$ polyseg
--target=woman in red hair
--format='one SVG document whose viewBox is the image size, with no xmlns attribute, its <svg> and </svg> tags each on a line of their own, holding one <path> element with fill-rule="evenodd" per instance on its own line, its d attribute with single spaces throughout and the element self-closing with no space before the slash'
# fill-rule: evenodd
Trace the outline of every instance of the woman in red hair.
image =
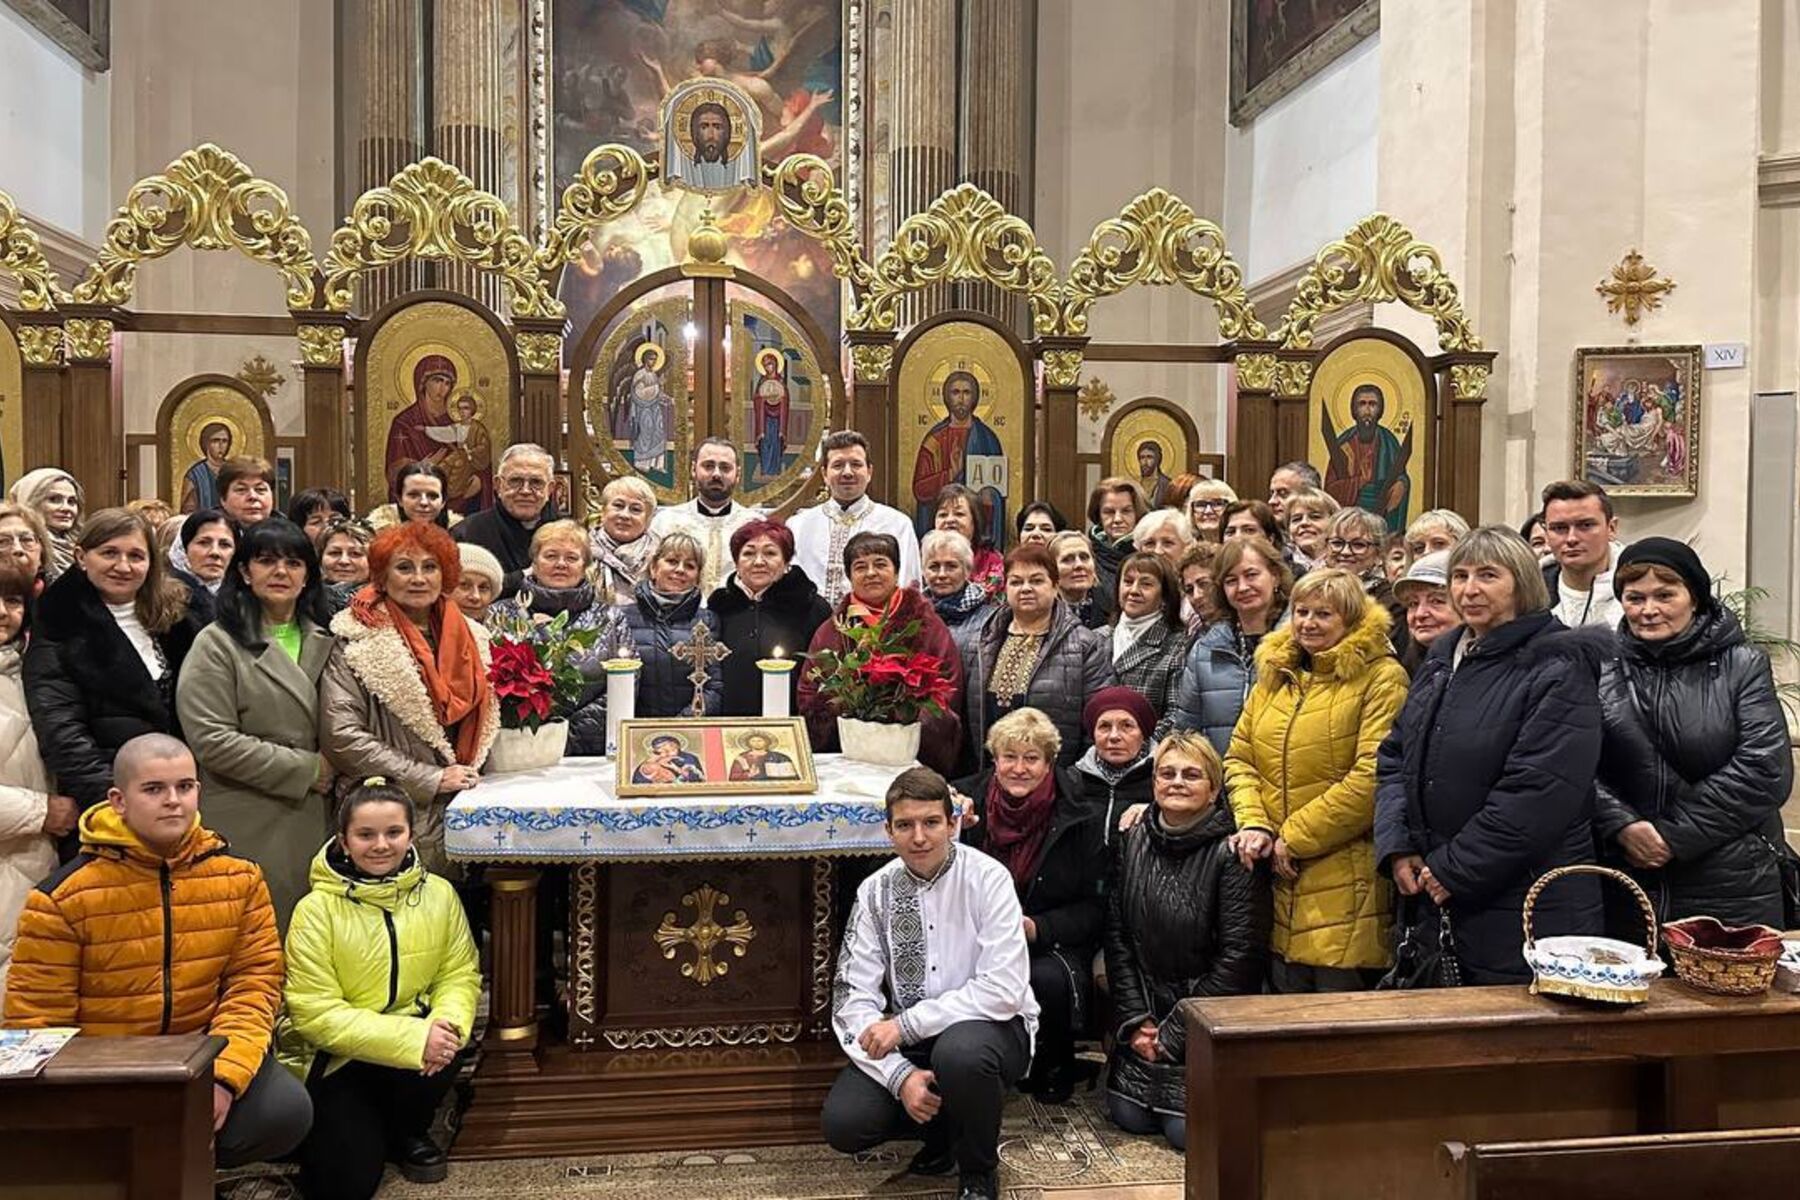
<svg viewBox="0 0 1800 1200">
<path fill-rule="evenodd" d="M 414 845 L 430 871 L 450 874 L 443 848 L 442 814 L 452 796 L 475 783 L 498 726 L 498 703 L 487 680 L 488 634 L 481 625 L 470 622 L 449 598 L 461 576 L 460 554 L 450 536 L 435 525 L 409 522 L 382 530 L 368 548 L 370 580 L 331 624 L 338 641 L 321 681 L 320 748 L 344 782 L 353 784 L 377 775 L 406 790 L 418 808 Z"/>
</svg>

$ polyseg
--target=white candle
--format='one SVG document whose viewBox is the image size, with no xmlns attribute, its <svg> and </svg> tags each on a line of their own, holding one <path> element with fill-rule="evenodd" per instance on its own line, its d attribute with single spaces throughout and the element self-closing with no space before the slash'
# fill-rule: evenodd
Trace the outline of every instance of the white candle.
<svg viewBox="0 0 1800 1200">
<path fill-rule="evenodd" d="M 757 664 L 762 673 L 762 715 L 766 718 L 784 718 L 790 716 L 790 676 L 797 665 L 797 661 L 779 657 L 781 651 L 777 648 L 777 657 L 757 660 Z"/>
<path fill-rule="evenodd" d="M 618 740 L 620 721 L 634 718 L 638 675 L 642 668 L 642 660 L 635 658 L 606 659 L 604 666 L 607 676 L 606 755 L 615 758 L 618 753 Z"/>
</svg>

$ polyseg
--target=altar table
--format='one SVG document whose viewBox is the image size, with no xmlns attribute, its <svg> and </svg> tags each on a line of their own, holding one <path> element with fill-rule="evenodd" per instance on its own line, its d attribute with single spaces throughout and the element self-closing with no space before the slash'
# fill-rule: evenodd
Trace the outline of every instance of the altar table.
<svg viewBox="0 0 1800 1200">
<path fill-rule="evenodd" d="M 816 1141 L 819 1109 L 843 1057 L 830 1034 L 830 1005 L 838 931 L 838 862 L 847 856 L 886 855 L 884 792 L 898 770 L 819 755 L 817 793 L 617 798 L 612 760 L 572 758 L 545 770 L 492 777 L 454 799 L 445 817 L 446 851 L 457 861 L 485 864 L 492 898 L 490 1027 L 474 1099 L 455 1147 L 459 1157 L 495 1157 Z M 561 864 L 569 869 L 567 1039 L 551 1038 L 536 1022 L 536 894 L 543 867 Z"/>
<path fill-rule="evenodd" d="M 1401 992 L 1236 997 L 1185 1001 L 1189 1109 L 1186 1194 L 1194 1200 L 1406 1199 L 1441 1195 L 1437 1157 L 1439 1144 L 1588 1137 L 1800 1124 L 1800 996 L 1776 993 L 1750 997 L 1709 996 L 1662 978 L 1645 1004 L 1624 1009 L 1530 995 L 1524 985 Z"/>
</svg>

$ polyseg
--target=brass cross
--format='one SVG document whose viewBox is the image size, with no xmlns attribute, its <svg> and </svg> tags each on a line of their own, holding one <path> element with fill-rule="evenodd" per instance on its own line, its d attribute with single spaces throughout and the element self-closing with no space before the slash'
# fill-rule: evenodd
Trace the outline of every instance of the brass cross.
<svg viewBox="0 0 1800 1200">
<path fill-rule="evenodd" d="M 1614 313 L 1623 312 L 1627 325 L 1637 325 L 1643 312 L 1654 312 L 1660 307 L 1664 296 L 1676 289 L 1676 283 L 1666 278 L 1659 278 L 1657 270 L 1646 262 L 1638 251 L 1633 249 L 1611 271 L 1611 277 L 1596 286 L 1596 291 L 1605 298 L 1608 311 Z"/>
<path fill-rule="evenodd" d="M 729 963 L 714 960 L 713 951 L 724 943 L 736 958 L 744 957 L 748 943 L 755 937 L 756 931 L 742 908 L 733 911 L 731 925 L 721 926 L 715 918 L 715 909 L 730 903 L 730 896 L 707 884 L 683 896 L 682 905 L 696 909 L 694 924 L 685 927 L 677 925 L 675 911 L 666 911 L 661 924 L 653 935 L 666 960 L 673 960 L 679 947 L 685 944 L 692 945 L 696 952 L 695 961 L 681 966 L 680 973 L 703 987 L 728 973 Z"/>
<path fill-rule="evenodd" d="M 690 716 L 705 716 L 705 687 L 709 678 L 708 665 L 721 661 L 731 653 L 730 649 L 714 640 L 709 627 L 702 621 L 696 621 L 690 632 L 690 640 L 673 645 L 671 652 L 675 658 L 694 666 L 687 678 L 694 684 L 695 691 Z"/>
</svg>

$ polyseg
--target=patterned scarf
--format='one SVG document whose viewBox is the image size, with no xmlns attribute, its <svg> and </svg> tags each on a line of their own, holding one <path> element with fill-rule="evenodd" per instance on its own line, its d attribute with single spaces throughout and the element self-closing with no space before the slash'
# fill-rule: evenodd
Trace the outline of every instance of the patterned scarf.
<svg viewBox="0 0 1800 1200">
<path fill-rule="evenodd" d="M 1038 786 L 1024 797 L 1012 797 L 1001 785 L 997 776 L 991 780 L 986 799 L 987 836 L 986 851 L 1009 870 L 1017 887 L 1022 891 L 1033 873 L 1049 830 L 1056 789 L 1056 776 L 1053 770 L 1048 772 Z"/>
<path fill-rule="evenodd" d="M 1115 766 L 1100 758 L 1098 746 L 1090 746 L 1082 758 L 1077 764 L 1077 768 L 1094 775 L 1102 780 L 1110 787 L 1116 787 L 1122 779 L 1150 757 L 1151 749 L 1149 739 L 1145 739 L 1136 756 L 1123 766 Z"/>
<path fill-rule="evenodd" d="M 602 528 L 596 526 L 591 539 L 595 558 L 601 564 L 612 581 L 613 591 L 620 596 L 628 596 L 642 579 L 660 539 L 648 532 L 628 543 L 619 544 Z"/>
<path fill-rule="evenodd" d="M 986 606 L 990 594 L 982 584 L 972 581 L 965 584 L 963 591 L 946 596 L 933 596 L 932 601 L 935 609 L 946 625 L 960 625 Z"/>
</svg>

